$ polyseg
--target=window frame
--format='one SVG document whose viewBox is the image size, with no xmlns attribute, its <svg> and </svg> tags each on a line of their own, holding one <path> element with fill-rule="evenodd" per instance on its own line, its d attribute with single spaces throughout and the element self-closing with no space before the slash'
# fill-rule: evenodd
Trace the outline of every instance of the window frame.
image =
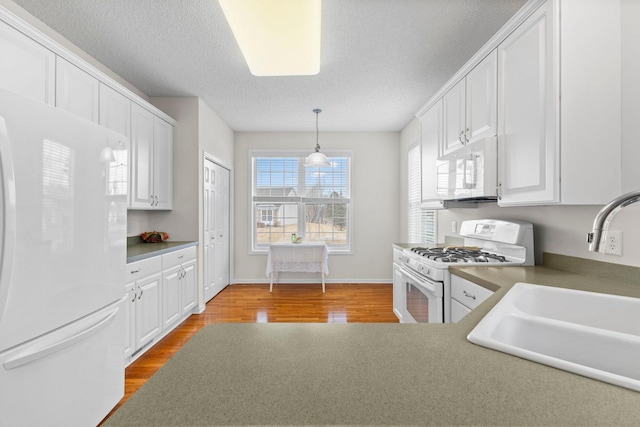
<svg viewBox="0 0 640 427">
<path fill-rule="evenodd" d="M 421 172 L 421 146 L 419 142 L 415 142 L 408 146 L 406 154 L 407 158 L 407 243 L 424 244 L 428 246 L 437 244 L 437 212 L 434 210 L 425 209 L 421 207 L 421 189 L 422 185 Z M 417 194 L 413 195 L 411 190 L 415 190 Z"/>
<path fill-rule="evenodd" d="M 254 179 L 253 161 L 256 157 L 283 157 L 298 158 L 298 183 L 304 184 L 305 169 L 303 165 L 304 158 L 309 155 L 311 151 L 305 150 L 259 149 L 257 150 L 249 150 L 248 163 L 248 224 L 249 229 L 248 236 L 249 254 L 264 254 L 268 252 L 268 245 L 257 246 L 257 228 L 256 224 L 257 214 L 256 203 L 274 203 L 272 202 L 255 202 L 253 193 Z M 348 200 L 338 204 L 343 204 L 347 207 L 346 232 L 347 245 L 343 246 L 334 246 L 327 244 L 330 254 L 353 254 L 353 197 L 352 192 L 353 150 L 321 150 L 328 157 L 347 157 L 349 164 L 347 174 Z M 305 221 L 299 221 L 306 217 L 306 205 L 318 203 L 332 204 L 332 200 L 346 200 L 344 199 L 315 198 L 299 196 L 294 198 L 279 197 L 273 202 L 292 203 L 297 204 L 298 236 L 304 239 L 305 235 L 304 225 Z"/>
</svg>

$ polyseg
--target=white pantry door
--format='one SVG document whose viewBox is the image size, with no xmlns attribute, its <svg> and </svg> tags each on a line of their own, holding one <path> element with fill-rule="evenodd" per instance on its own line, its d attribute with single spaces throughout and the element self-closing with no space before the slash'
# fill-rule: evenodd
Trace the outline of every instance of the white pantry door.
<svg viewBox="0 0 640 427">
<path fill-rule="evenodd" d="M 230 209 L 229 200 L 229 170 L 205 158 L 204 173 L 204 234 L 203 238 L 204 272 L 204 299 L 206 303 L 229 284 L 229 213 Z"/>
</svg>

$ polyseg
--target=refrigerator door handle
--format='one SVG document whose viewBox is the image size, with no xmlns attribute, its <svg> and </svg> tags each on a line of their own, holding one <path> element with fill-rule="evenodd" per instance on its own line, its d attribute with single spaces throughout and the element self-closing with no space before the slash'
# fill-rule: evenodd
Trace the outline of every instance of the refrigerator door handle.
<svg viewBox="0 0 640 427">
<path fill-rule="evenodd" d="M 31 345 L 27 345 L 26 351 L 16 357 L 11 358 L 3 363 L 5 370 L 14 369 L 34 361 L 48 356 L 58 351 L 75 344 L 87 338 L 101 330 L 113 320 L 120 308 L 116 307 L 110 311 L 103 315 L 89 326 L 78 332 L 73 331 L 71 336 L 62 338 L 51 338 L 42 342 L 36 342 Z"/>
<path fill-rule="evenodd" d="M 15 243 L 16 229 L 16 199 L 15 180 L 13 158 L 6 123 L 4 118 L 0 115 L 0 178 L 2 181 L 0 187 L 0 210 L 3 216 L 3 221 L 0 221 L 0 318 L 2 319 L 6 306 L 11 280 L 11 276 Z"/>
</svg>

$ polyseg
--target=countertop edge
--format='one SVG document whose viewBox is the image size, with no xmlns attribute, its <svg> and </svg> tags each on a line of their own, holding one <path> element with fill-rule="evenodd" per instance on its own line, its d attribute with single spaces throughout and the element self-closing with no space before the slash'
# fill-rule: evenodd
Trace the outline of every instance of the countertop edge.
<svg viewBox="0 0 640 427">
<path fill-rule="evenodd" d="M 198 241 L 176 241 L 172 242 L 150 243 L 141 243 L 127 246 L 127 264 L 157 256 L 198 245 Z"/>
</svg>

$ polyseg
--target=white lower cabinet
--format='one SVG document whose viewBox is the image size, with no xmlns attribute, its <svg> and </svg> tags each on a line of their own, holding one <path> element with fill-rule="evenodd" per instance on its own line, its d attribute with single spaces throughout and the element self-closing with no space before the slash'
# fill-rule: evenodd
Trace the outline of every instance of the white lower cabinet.
<svg viewBox="0 0 640 427">
<path fill-rule="evenodd" d="M 160 304 L 160 291 L 162 280 L 161 257 L 153 257 L 145 260 L 127 264 L 127 283 L 126 288 L 129 298 L 127 316 L 129 320 L 128 334 L 125 340 L 125 359 L 132 356 L 156 338 L 162 330 Z"/>
<path fill-rule="evenodd" d="M 129 327 L 125 333 L 125 362 L 130 363 L 146 351 L 149 347 L 173 329 L 191 314 L 193 309 L 196 305 L 197 294 L 196 271 L 196 247 L 190 247 L 127 264 L 127 274 L 128 278 L 126 288 L 129 303 L 125 315 L 128 320 Z"/>
<path fill-rule="evenodd" d="M 492 291 L 463 278 L 452 274 L 451 277 L 451 322 L 456 323 L 493 294 Z"/>
<path fill-rule="evenodd" d="M 394 245 L 393 249 L 393 309 L 394 313 L 401 323 L 403 322 L 403 314 L 405 311 L 405 296 L 404 285 L 400 268 L 402 253 L 402 248 Z"/>
</svg>

